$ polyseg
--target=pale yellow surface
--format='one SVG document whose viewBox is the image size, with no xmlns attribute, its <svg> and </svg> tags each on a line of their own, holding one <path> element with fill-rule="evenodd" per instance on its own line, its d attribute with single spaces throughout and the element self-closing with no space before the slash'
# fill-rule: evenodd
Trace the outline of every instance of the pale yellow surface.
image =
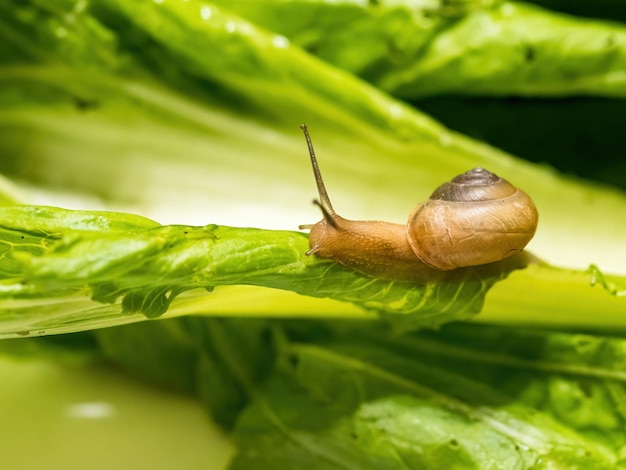
<svg viewBox="0 0 626 470">
<path fill-rule="evenodd" d="M 85 365 L 67 366 L 41 359 L 16 360 L 0 355 L 0 457 L 3 468 L 15 470 L 61 469 L 66 470 L 151 469 L 220 470 L 225 468 L 233 450 L 232 444 L 224 434 L 210 422 L 204 410 L 193 398 L 166 391 L 103 366 Z"/>
</svg>

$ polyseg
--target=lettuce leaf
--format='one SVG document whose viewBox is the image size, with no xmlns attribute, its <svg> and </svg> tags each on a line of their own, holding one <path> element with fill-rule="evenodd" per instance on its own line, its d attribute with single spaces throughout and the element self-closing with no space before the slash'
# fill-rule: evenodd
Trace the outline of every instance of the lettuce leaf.
<svg viewBox="0 0 626 470">
<path fill-rule="evenodd" d="M 70 211 L 46 207 L 11 206 L 0 209 L 0 229 L 8 243 L 0 264 L 3 277 L 0 304 L 4 303 L 3 329 L 5 333 L 31 334 L 25 325 L 35 324 L 37 330 L 63 329 L 69 325 L 88 327 L 103 320 L 124 322 L 128 315 L 138 312 L 153 318 L 165 313 L 174 299 L 183 292 L 200 287 L 211 291 L 218 285 L 247 284 L 283 289 L 311 296 L 330 297 L 383 313 L 403 315 L 407 325 L 434 325 L 452 318 L 461 318 L 479 311 L 485 294 L 492 284 L 526 262 L 522 256 L 484 267 L 441 273 L 441 278 L 422 282 L 394 282 L 366 277 L 331 261 L 307 257 L 308 239 L 301 233 L 220 227 L 159 226 L 150 220 L 128 215 L 102 212 Z M 103 310 L 85 307 L 81 315 L 74 303 L 82 296 L 111 306 Z M 54 300 L 55 308 L 41 312 L 42 299 Z"/>
<path fill-rule="evenodd" d="M 521 317 L 536 324 L 560 322 L 560 311 L 565 314 L 570 325 L 589 321 L 587 313 L 590 305 L 597 307 L 603 316 L 593 318 L 594 326 L 623 325 L 623 278 L 606 277 L 596 270 L 591 273 L 565 271 L 537 263 L 523 254 L 488 265 L 437 273 L 433 278 L 399 281 L 371 278 L 329 260 L 307 257 L 308 239 L 303 233 L 235 228 L 223 226 L 161 226 L 145 218 L 121 213 L 74 211 L 34 206 L 8 206 L 0 209 L 0 234 L 5 242 L 0 261 L 0 331 L 5 335 L 27 335 L 79 330 L 139 320 L 135 312 L 154 319 L 173 307 L 172 314 L 177 312 L 176 298 L 186 291 L 205 289 L 192 294 L 196 311 L 208 313 L 214 288 L 231 285 L 250 285 L 286 290 L 312 297 L 328 297 L 363 309 L 360 314 L 345 309 L 342 316 L 355 317 L 369 316 L 364 310 L 379 313 L 399 329 L 431 327 L 453 320 L 466 319 L 481 311 L 487 293 L 492 286 L 513 271 L 522 269 L 536 294 L 546 285 L 546 292 L 534 299 L 520 300 L 514 283 L 489 300 L 500 303 L 495 321 L 512 321 L 511 313 L 521 311 Z M 567 302 L 561 298 L 551 318 L 543 321 L 526 312 L 534 300 L 543 306 L 556 292 L 557 285 L 570 294 Z M 259 316 L 274 315 L 253 305 L 249 309 Z M 589 285 L 592 280 L 604 286 L 604 291 L 591 289 Z M 221 307 L 222 314 L 233 307 Z M 187 299 L 184 295 L 179 301 L 184 305 Z"/>
<path fill-rule="evenodd" d="M 439 331 L 397 336 L 370 321 L 298 321 L 276 322 L 190 317 L 96 331 L 96 335 L 107 353 L 135 371 L 164 383 L 179 383 L 182 373 L 186 390 L 200 396 L 214 418 L 230 428 L 233 417 L 244 411 L 236 422 L 234 434 L 239 451 L 229 468 L 291 468 L 306 464 L 313 468 L 554 468 L 626 468 L 623 451 L 626 440 L 626 414 L 620 404 L 625 394 L 624 339 L 609 336 L 550 332 L 544 330 L 468 325 L 446 325 Z M 181 354 L 188 356 L 185 369 L 175 368 Z M 152 338 L 163 343 L 163 348 L 155 348 Z M 150 335 L 137 335 L 143 326 Z"/>
<path fill-rule="evenodd" d="M 623 97 L 625 88 L 622 72 L 626 64 L 626 28 L 622 25 L 557 14 L 522 2 L 447 2 L 379 2 L 375 3 L 311 1 L 292 0 L 288 1 L 264 0 L 254 2 L 237 0 L 219 2 L 250 20 L 282 34 L 326 61 L 362 77 L 394 95 L 407 99 L 444 94 L 541 96 L 558 96 L 578 94 Z"/>
<path fill-rule="evenodd" d="M 330 327 L 331 333 L 317 343 L 283 341 L 283 367 L 254 398 L 254 404 L 244 412 L 236 430 L 239 452 L 230 468 L 291 468 L 307 461 L 314 468 L 474 468 L 478 469 L 531 468 L 624 468 L 624 410 L 615 411 L 615 401 L 623 397 L 625 376 L 620 368 L 624 340 L 580 335 L 554 335 L 544 332 L 459 326 L 443 328 L 442 332 L 390 339 L 368 327 L 361 331 L 353 325 Z M 610 356 L 615 364 L 604 369 L 606 356 Z M 470 340 L 459 343 L 460 336 Z"/>
</svg>

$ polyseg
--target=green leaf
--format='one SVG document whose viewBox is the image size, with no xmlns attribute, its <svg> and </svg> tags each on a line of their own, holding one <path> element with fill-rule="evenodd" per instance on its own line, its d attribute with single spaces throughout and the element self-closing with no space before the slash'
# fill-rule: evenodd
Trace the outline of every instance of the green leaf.
<svg viewBox="0 0 626 470">
<path fill-rule="evenodd" d="M 621 97 L 625 96 L 626 84 L 620 73 L 626 65 L 626 28 L 622 25 L 566 16 L 519 2 L 486 1 L 482 2 L 457 2 L 458 8 L 444 6 L 444 2 L 377 2 L 373 4 L 355 2 L 287 1 L 265 0 L 252 2 L 242 1 L 219 2 L 250 20 L 271 30 L 279 32 L 326 61 L 362 77 L 394 95 L 410 99 L 443 94 L 553 96 L 580 94 Z"/>
<path fill-rule="evenodd" d="M 605 364 L 597 353 L 612 354 L 614 359 L 623 360 L 623 340 L 575 335 L 561 335 L 481 327 L 445 327 L 442 332 L 391 338 L 379 328 L 334 323 L 324 335 L 308 336 L 309 342 L 283 342 L 283 372 L 275 375 L 243 415 L 236 430 L 239 452 L 231 468 L 293 468 L 307 462 L 310 468 L 474 468 L 478 469 L 585 468 L 623 468 L 622 449 L 626 440 L 624 423 L 626 415 L 614 412 L 614 398 L 606 394 L 576 393 L 581 390 L 612 390 L 616 397 L 622 396 L 626 379 L 617 364 L 604 372 L 594 364 Z M 580 417 L 591 404 L 599 419 L 592 422 Z M 551 395 L 541 397 L 537 390 L 551 390 Z M 459 335 L 469 340 L 459 345 Z M 302 339 L 301 324 L 295 327 Z"/>
<path fill-rule="evenodd" d="M 589 274 L 564 271 L 540 265 L 532 266 L 523 254 L 488 265 L 440 272 L 436 277 L 399 282 L 368 277 L 327 259 L 306 256 L 309 241 L 303 233 L 238 228 L 210 225 L 203 227 L 177 226 L 160 226 L 145 218 L 111 212 L 71 211 L 46 207 L 11 206 L 0 209 L 0 232 L 5 238 L 0 270 L 3 274 L 0 293 L 0 306 L 4 306 L 1 321 L 4 334 L 35 334 L 31 330 L 54 330 L 95 328 L 104 320 L 119 324 L 134 320 L 130 315 L 139 312 L 152 319 L 167 312 L 177 295 L 195 289 L 205 289 L 205 297 L 218 286 L 251 285 L 286 290 L 313 297 L 329 297 L 382 315 L 401 329 L 440 325 L 448 321 L 467 318 L 480 312 L 489 288 L 512 272 L 521 269 L 529 273 L 532 282 L 542 278 L 547 292 L 533 299 L 541 304 L 555 295 L 554 284 L 565 281 L 564 291 L 573 293 L 577 283 L 590 284 Z M 623 299 L 612 298 L 600 290 L 595 294 L 587 287 L 577 295 L 571 294 L 571 303 L 563 303 L 563 311 L 572 316 L 570 305 L 577 305 L 581 315 L 585 313 L 588 305 L 599 296 L 602 316 L 592 319 L 596 326 L 622 322 L 612 318 L 612 311 L 623 309 Z M 623 289 L 610 284 L 607 278 L 602 278 L 605 286 L 614 296 L 623 294 Z M 45 299 L 56 299 L 46 312 L 40 308 Z M 595 269 L 594 280 L 602 275 Z M 524 309 L 524 304 L 518 302 L 516 308 Z M 543 322 L 558 322 L 556 317 Z"/>
<path fill-rule="evenodd" d="M 66 210 L 47 207 L 11 206 L 0 209 L 0 229 L 4 250 L 0 259 L 0 306 L 4 312 L 0 320 L 4 334 L 36 334 L 35 330 L 53 331 L 66 329 L 70 331 L 101 326 L 102 320 L 114 325 L 137 320 L 130 315 L 137 313 L 153 318 L 164 314 L 180 294 L 196 289 L 205 289 L 193 294 L 194 300 L 204 296 L 210 304 L 216 286 L 251 285 L 291 291 L 311 297 L 327 297 L 378 313 L 400 329 L 434 326 L 453 320 L 465 319 L 480 312 L 487 293 L 494 284 L 510 275 L 515 278 L 518 272 L 532 284 L 521 289 L 534 289 L 534 297 L 525 301 L 519 297 L 514 282 L 494 299 L 501 302 L 499 321 L 515 322 L 512 312 L 520 311 L 526 322 L 558 324 L 561 311 L 571 324 L 624 325 L 624 317 L 615 315 L 624 309 L 624 278 L 605 276 L 594 267 L 593 273 L 564 271 L 540 264 L 521 255 L 488 265 L 434 273 L 432 278 L 397 281 L 371 278 L 329 260 L 305 256 L 309 246 L 305 233 L 236 228 L 212 225 L 202 227 L 180 226 L 161 226 L 147 219 L 122 213 Z M 544 305 L 557 295 L 556 286 L 560 286 L 569 297 L 567 301 L 558 296 L 553 318 L 539 319 L 527 313 L 532 302 Z M 364 311 L 343 309 L 342 316 L 356 317 L 368 316 Z M 589 319 L 586 313 L 592 304 L 603 314 Z M 247 308 L 257 316 L 271 315 L 251 305 Z M 210 312 L 201 304 L 196 304 L 197 312 Z M 590 287 L 595 281 L 604 286 L 604 290 Z M 218 310 L 225 314 L 234 307 L 226 306 Z M 40 307 L 50 301 L 46 309 Z"/>
<path fill-rule="evenodd" d="M 524 258 L 519 257 L 491 265 L 441 273 L 437 278 L 400 282 L 370 278 L 330 261 L 306 256 L 308 237 L 300 233 L 224 227 L 159 226 L 146 219 L 118 213 L 70 211 L 48 207 L 13 206 L 0 209 L 1 231 L 5 239 L 5 249 L 0 266 L 3 277 L 0 298 L 6 305 L 4 320 L 15 329 L 14 321 L 19 318 L 26 325 L 33 321 L 45 324 L 51 320 L 55 328 L 64 327 L 66 321 L 74 323 L 81 320 L 81 314 L 75 310 L 63 321 L 58 317 L 65 307 L 62 301 L 74 302 L 77 296 L 90 295 L 94 301 L 116 305 L 121 322 L 125 315 L 139 312 L 149 317 L 156 317 L 166 312 L 174 298 L 187 290 L 203 288 L 211 292 L 216 286 L 246 284 L 289 290 L 314 297 L 329 297 L 382 313 L 401 315 L 406 325 L 435 325 L 453 318 L 464 318 L 478 312 L 489 287 L 511 270 L 523 266 Z M 57 297 L 58 309 L 43 313 L 37 309 L 43 299 Z M 80 322 L 87 328 L 94 319 L 86 317 Z"/>
</svg>

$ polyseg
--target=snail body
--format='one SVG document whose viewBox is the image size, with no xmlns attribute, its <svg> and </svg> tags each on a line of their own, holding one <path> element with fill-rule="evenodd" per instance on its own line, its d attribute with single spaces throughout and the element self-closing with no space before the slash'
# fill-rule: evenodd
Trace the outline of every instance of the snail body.
<svg viewBox="0 0 626 470">
<path fill-rule="evenodd" d="M 535 234 L 538 220 L 536 206 L 528 195 L 505 180 L 482 168 L 474 168 L 439 186 L 431 195 L 428 201 L 418 205 L 410 215 L 406 225 L 377 221 L 354 221 L 343 218 L 334 211 L 325 187 L 306 126 L 301 125 L 306 138 L 320 199 L 313 202 L 322 209 L 323 219 L 318 223 L 300 227 L 310 229 L 310 249 L 307 254 L 331 259 L 368 275 L 402 280 L 435 278 L 445 271 L 497 262 L 522 251 Z"/>
</svg>

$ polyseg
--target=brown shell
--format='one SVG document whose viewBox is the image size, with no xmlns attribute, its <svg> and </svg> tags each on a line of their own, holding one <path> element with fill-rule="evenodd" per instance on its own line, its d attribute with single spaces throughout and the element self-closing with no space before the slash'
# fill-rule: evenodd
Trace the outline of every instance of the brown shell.
<svg viewBox="0 0 626 470">
<path fill-rule="evenodd" d="M 437 188 L 426 203 L 417 206 L 409 218 L 407 226 L 408 241 L 416 255 L 426 264 L 437 269 L 444 270 L 485 264 L 501 260 L 523 250 L 536 231 L 538 216 L 535 205 L 526 193 L 516 188 L 507 181 L 482 168 L 476 168 L 459 176 Z"/>
</svg>

